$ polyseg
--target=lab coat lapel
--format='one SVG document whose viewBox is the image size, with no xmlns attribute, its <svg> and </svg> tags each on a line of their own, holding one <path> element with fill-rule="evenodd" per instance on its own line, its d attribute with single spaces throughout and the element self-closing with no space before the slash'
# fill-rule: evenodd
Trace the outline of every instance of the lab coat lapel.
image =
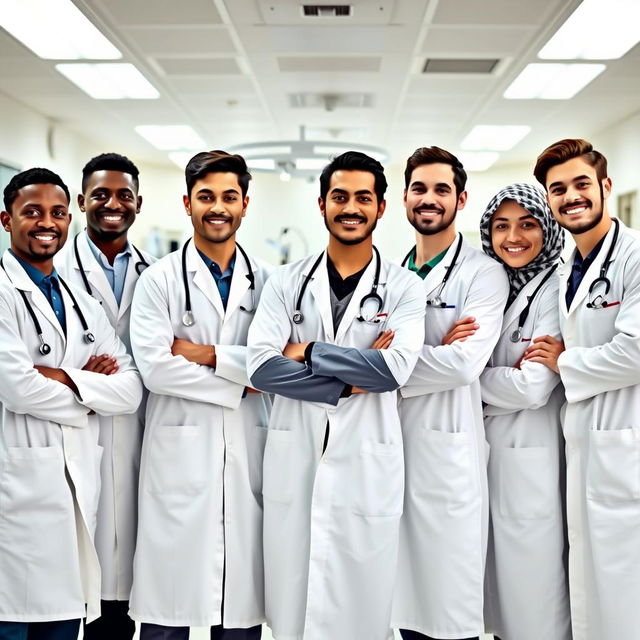
<svg viewBox="0 0 640 640">
<path fill-rule="evenodd" d="M 566 303 L 566 295 L 568 283 L 576 250 L 575 248 L 574 250 L 566 261 L 560 265 L 558 269 L 559 287 L 559 308 L 560 312 L 565 319 L 568 315 L 568 309 Z"/>
<path fill-rule="evenodd" d="M 501 335 L 508 331 L 511 332 L 516 329 L 512 325 L 514 321 L 517 321 L 521 313 L 525 308 L 529 302 L 529 298 L 534 292 L 549 270 L 545 269 L 529 281 L 520 291 L 517 297 L 505 312 Z M 529 338 L 532 336 L 525 336 Z"/>
<path fill-rule="evenodd" d="M 330 296 L 330 288 L 328 276 L 327 261 L 327 255 L 325 250 L 323 258 L 314 272 L 308 285 L 308 290 L 315 300 L 322 322 L 327 340 L 333 342 L 334 338 L 333 321 Z M 308 261 L 308 266 L 303 272 L 302 276 L 296 296 L 296 300 L 302 285 L 317 257 L 316 255 Z"/>
<path fill-rule="evenodd" d="M 220 294 L 214 279 L 207 266 L 200 256 L 192 239 L 187 248 L 187 273 L 193 273 L 193 284 L 198 287 L 217 312 L 220 318 L 224 318 L 225 313 Z M 197 314 L 194 303 L 192 299 L 192 307 L 195 316 Z"/>
<path fill-rule="evenodd" d="M 139 259 L 134 249 L 131 246 L 130 250 L 131 254 L 129 257 L 123 290 L 120 304 L 118 312 L 118 319 L 120 319 L 127 311 L 131 304 L 135 288 L 139 275 L 136 270 L 135 266 Z"/>
<path fill-rule="evenodd" d="M 235 265 L 233 272 L 225 316 L 225 323 L 231 315 L 241 304 L 250 286 L 250 282 L 248 275 L 254 270 L 251 264 L 247 265 L 243 255 L 236 246 L 236 252 Z M 252 309 L 252 303 L 247 295 L 244 307 L 248 309 Z"/>
<path fill-rule="evenodd" d="M 438 293 L 447 269 L 453 260 L 460 238 L 459 232 L 448 249 L 444 257 L 426 276 L 424 280 L 424 288 L 429 298 Z M 457 267 L 464 259 L 466 248 L 463 241 L 460 254 L 457 261 Z"/>
</svg>

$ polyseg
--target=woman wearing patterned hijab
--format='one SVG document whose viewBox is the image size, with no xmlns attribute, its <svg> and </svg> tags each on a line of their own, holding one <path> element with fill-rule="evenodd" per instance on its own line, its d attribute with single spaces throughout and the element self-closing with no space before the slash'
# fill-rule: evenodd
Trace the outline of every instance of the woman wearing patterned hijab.
<svg viewBox="0 0 640 640">
<path fill-rule="evenodd" d="M 484 252 L 504 265 L 510 284 L 510 294 L 499 341 L 481 380 L 486 436 L 491 448 L 488 468 L 491 523 L 485 582 L 485 629 L 506 640 L 567 640 L 571 638 L 569 604 L 564 561 L 566 548 L 564 532 L 562 479 L 564 475 L 563 443 L 559 413 L 565 398 L 559 377 L 542 364 L 522 360 L 523 353 L 534 338 L 548 334 L 559 338 L 557 263 L 563 248 L 563 232 L 551 214 L 543 192 L 529 184 L 514 184 L 503 189 L 492 199 L 481 219 L 480 230 Z"/>
</svg>

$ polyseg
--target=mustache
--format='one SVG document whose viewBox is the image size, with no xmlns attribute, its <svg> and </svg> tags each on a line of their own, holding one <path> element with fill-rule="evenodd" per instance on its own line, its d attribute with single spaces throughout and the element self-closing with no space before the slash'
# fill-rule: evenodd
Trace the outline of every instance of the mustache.
<svg viewBox="0 0 640 640">
<path fill-rule="evenodd" d="M 413 209 L 413 213 L 421 213 L 426 212 L 433 213 L 437 213 L 441 214 L 444 213 L 444 208 L 440 207 L 436 205 L 422 205 L 424 206 L 417 207 Z"/>
<path fill-rule="evenodd" d="M 593 204 L 589 199 L 585 199 L 560 207 L 560 212 L 564 213 L 566 211 L 574 208 L 583 206 L 588 208 L 592 208 Z"/>
<path fill-rule="evenodd" d="M 203 220 L 205 221 L 220 220 L 228 222 L 232 220 L 233 219 L 229 216 L 222 215 L 218 214 L 211 214 L 209 215 L 203 216 Z"/>
<path fill-rule="evenodd" d="M 53 229 L 39 229 L 41 230 L 37 230 L 27 233 L 31 237 L 35 237 L 36 235 L 47 234 L 53 234 L 55 237 L 60 238 L 62 234 L 58 231 Z"/>
<path fill-rule="evenodd" d="M 338 214 L 334 219 L 334 221 L 339 222 L 346 220 L 357 220 L 365 222 L 367 221 L 367 218 L 364 216 L 356 214 Z"/>
</svg>

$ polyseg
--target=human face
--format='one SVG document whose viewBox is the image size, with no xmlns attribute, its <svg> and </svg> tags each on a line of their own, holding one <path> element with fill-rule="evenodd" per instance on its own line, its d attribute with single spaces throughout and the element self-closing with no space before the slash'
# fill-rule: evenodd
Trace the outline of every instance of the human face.
<svg viewBox="0 0 640 640">
<path fill-rule="evenodd" d="M 539 255 L 543 245 L 543 231 L 539 222 L 527 211 L 513 200 L 504 200 L 491 218 L 491 239 L 494 252 L 508 267 L 519 268 L 526 266 Z"/>
<path fill-rule="evenodd" d="M 326 226 L 332 237 L 342 244 L 347 245 L 355 245 L 369 239 L 376 226 L 378 219 L 382 217 L 386 204 L 384 200 L 378 203 L 375 191 L 375 178 L 372 172 L 358 170 L 337 170 L 331 176 L 326 199 L 318 198 L 319 207 Z"/>
<path fill-rule="evenodd" d="M 87 226 L 90 237 L 94 240 L 110 241 L 125 235 L 130 227 L 134 222 L 142 204 L 142 198 L 138 196 L 133 178 L 130 174 L 118 171 L 100 170 L 93 173 L 89 176 L 84 194 L 78 194 L 78 203 L 80 210 L 86 213 Z"/>
<path fill-rule="evenodd" d="M 182 196 L 186 212 L 191 216 L 197 242 L 224 243 L 233 238 L 245 215 L 249 200 L 248 196 L 243 197 L 237 174 L 232 172 L 213 172 L 207 174 L 195 182 L 189 196 Z"/>
<path fill-rule="evenodd" d="M 11 247 L 15 254 L 27 262 L 39 268 L 50 261 L 65 243 L 72 214 L 68 213 L 69 202 L 64 191 L 60 186 L 52 184 L 32 184 L 21 188 L 18 192 L 10 212 L 3 211 L 0 216 L 4 230 L 10 233 Z"/>
<path fill-rule="evenodd" d="M 580 156 L 549 168 L 546 179 L 547 199 L 553 214 L 560 225 L 565 228 L 573 235 L 578 235 L 589 231 L 598 225 L 603 219 L 605 203 L 611 192 L 611 181 L 608 177 L 599 182 L 595 169 Z"/>
<path fill-rule="evenodd" d="M 457 197 L 454 181 L 454 173 L 451 165 L 444 163 L 432 163 L 418 166 L 413 170 L 408 188 L 404 192 L 404 202 L 409 222 L 421 235 L 435 235 L 447 229 L 453 224 L 458 210 L 464 209 L 467 195 L 465 190 Z"/>
</svg>

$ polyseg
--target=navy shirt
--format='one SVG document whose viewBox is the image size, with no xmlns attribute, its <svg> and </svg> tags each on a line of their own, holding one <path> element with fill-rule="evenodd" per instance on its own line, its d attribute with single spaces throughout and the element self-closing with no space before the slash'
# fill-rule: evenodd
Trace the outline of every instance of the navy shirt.
<svg viewBox="0 0 640 640">
<path fill-rule="evenodd" d="M 64 303 L 61 292 L 58 274 L 54 268 L 50 275 L 45 275 L 37 268 L 23 260 L 10 249 L 8 249 L 24 269 L 29 277 L 41 291 L 50 304 L 66 336 L 66 319 Z"/>
<path fill-rule="evenodd" d="M 228 300 L 230 291 L 231 282 L 235 265 L 236 255 L 234 251 L 228 267 L 223 274 L 218 264 L 209 258 L 203 253 L 198 250 L 198 252 L 207 266 L 215 281 L 222 301 L 223 307 L 226 310 Z"/>
<path fill-rule="evenodd" d="M 568 310 L 587 271 L 596 258 L 604 242 L 606 234 L 583 260 L 580 251 L 576 250 L 571 272 L 567 284 L 567 289 L 565 299 Z"/>
</svg>

